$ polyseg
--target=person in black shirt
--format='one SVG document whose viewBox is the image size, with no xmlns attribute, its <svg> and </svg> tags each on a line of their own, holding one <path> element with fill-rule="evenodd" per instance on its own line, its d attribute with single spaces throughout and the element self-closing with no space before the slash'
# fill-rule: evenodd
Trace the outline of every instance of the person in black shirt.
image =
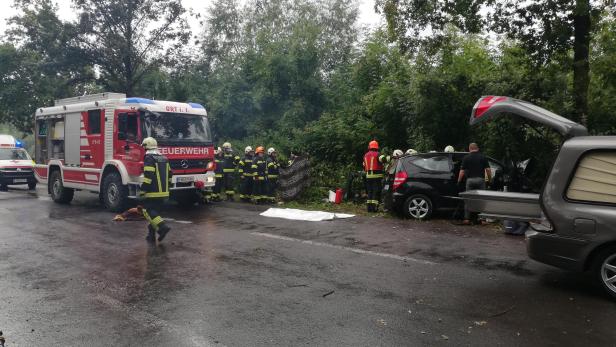
<svg viewBox="0 0 616 347">
<path fill-rule="evenodd" d="M 486 188 L 486 183 L 491 180 L 491 171 L 487 158 L 479 152 L 479 146 L 475 143 L 471 143 L 469 146 L 469 154 L 464 157 L 459 174 L 458 180 L 458 184 L 461 184 L 466 177 L 466 190 L 481 190 Z M 464 224 L 470 224 L 471 213 L 465 208 Z"/>
</svg>

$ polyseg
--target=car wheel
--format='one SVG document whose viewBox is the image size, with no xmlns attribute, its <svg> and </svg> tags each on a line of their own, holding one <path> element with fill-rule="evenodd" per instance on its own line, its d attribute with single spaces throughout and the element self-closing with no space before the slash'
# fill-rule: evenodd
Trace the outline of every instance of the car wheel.
<svg viewBox="0 0 616 347">
<path fill-rule="evenodd" d="M 74 190 L 69 188 L 65 188 L 62 181 L 61 172 L 58 170 L 54 170 L 51 174 L 49 181 L 49 190 L 51 194 L 51 197 L 54 202 L 63 204 L 67 204 L 71 202 L 74 196 Z"/>
<path fill-rule="evenodd" d="M 612 246 L 600 252 L 596 257 L 591 270 L 595 279 L 604 291 L 612 298 L 616 300 L 616 246 Z"/>
<path fill-rule="evenodd" d="M 121 176 L 116 172 L 112 172 L 104 177 L 103 182 L 103 191 L 102 196 L 105 207 L 109 210 L 113 212 L 124 212 L 127 205 L 128 187 L 122 184 Z"/>
<path fill-rule="evenodd" d="M 433 212 L 433 204 L 431 200 L 428 196 L 421 194 L 415 194 L 407 198 L 403 206 L 403 212 L 406 217 L 421 220 L 429 219 Z"/>
<path fill-rule="evenodd" d="M 37 183 L 35 182 L 31 182 L 33 183 L 28 183 L 28 189 L 31 190 L 35 190 L 37 185 Z"/>
</svg>

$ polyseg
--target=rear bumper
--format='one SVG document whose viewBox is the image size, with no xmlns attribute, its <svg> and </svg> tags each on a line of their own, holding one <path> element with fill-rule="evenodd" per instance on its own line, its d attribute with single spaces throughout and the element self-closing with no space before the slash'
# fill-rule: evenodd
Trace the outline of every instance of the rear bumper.
<svg viewBox="0 0 616 347">
<path fill-rule="evenodd" d="M 593 246 L 590 241 L 579 239 L 560 236 L 554 233 L 550 233 L 538 232 L 534 230 L 530 230 L 526 233 L 527 251 L 530 258 L 537 261 L 560 268 L 572 271 L 584 271 L 584 267 L 586 262 L 586 258 Z"/>
</svg>

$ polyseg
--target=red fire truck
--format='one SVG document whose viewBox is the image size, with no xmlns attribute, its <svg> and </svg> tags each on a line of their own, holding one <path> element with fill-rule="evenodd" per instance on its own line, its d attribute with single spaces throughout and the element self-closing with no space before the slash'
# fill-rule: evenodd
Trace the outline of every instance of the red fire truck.
<svg viewBox="0 0 616 347">
<path fill-rule="evenodd" d="M 214 185 L 214 171 L 215 167 L 212 138 L 205 108 L 201 104 L 153 100 L 127 96 L 119 93 L 103 93 L 57 100 L 54 106 L 37 109 L 35 116 L 35 176 L 40 183 L 47 185 L 49 194 L 56 203 L 67 203 L 71 201 L 75 190 L 91 191 L 99 194 L 100 201 L 110 210 L 115 212 L 123 210 L 131 198 L 136 198 L 143 176 L 143 166 L 144 150 L 140 145 L 142 139 L 151 136 L 158 141 L 160 152 L 169 159 L 172 172 L 171 197 L 182 204 L 194 204 L 198 198 L 198 190 L 207 189 Z"/>
</svg>

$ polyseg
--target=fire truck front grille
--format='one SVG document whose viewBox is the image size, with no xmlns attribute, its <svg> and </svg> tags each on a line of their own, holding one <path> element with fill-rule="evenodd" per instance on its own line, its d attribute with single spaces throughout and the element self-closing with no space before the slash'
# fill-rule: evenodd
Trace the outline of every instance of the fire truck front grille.
<svg viewBox="0 0 616 347">
<path fill-rule="evenodd" d="M 170 166 L 172 170 L 181 170 L 190 169 L 205 168 L 207 165 L 208 161 L 204 159 L 185 159 L 179 160 L 175 159 L 177 160 L 170 160 Z"/>
</svg>

